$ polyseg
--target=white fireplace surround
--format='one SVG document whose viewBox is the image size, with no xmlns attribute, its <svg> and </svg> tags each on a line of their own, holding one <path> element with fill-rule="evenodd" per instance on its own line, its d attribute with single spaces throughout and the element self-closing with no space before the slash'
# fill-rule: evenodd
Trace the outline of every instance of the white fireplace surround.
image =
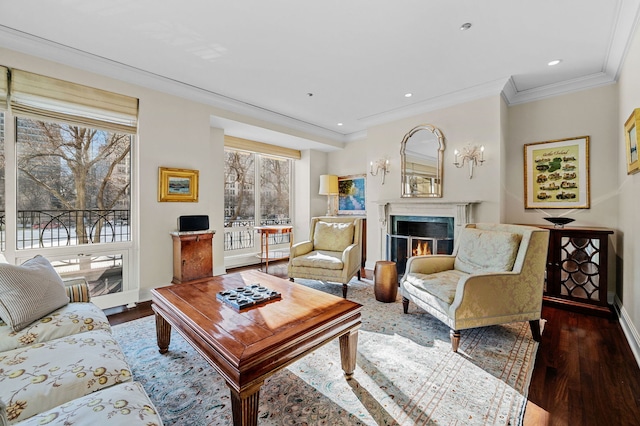
<svg viewBox="0 0 640 426">
<path fill-rule="evenodd" d="M 445 201 L 421 198 L 401 198 L 403 199 L 385 200 L 377 201 L 378 209 L 378 216 L 380 223 L 381 233 L 381 237 L 380 241 L 385 245 L 385 235 L 390 232 L 391 216 L 413 216 L 436 217 L 454 217 L 454 241 L 462 227 L 468 223 L 474 223 L 474 206 L 480 203 L 480 201 Z"/>
</svg>

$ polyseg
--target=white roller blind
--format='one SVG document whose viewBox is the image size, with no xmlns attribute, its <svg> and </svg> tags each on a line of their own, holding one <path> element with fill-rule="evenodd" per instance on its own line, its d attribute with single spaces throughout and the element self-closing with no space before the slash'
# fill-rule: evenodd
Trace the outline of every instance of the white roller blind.
<svg viewBox="0 0 640 426">
<path fill-rule="evenodd" d="M 301 154 L 300 150 L 292 149 L 255 141 L 229 136 L 224 136 L 224 143 L 225 147 L 231 148 L 239 150 L 258 153 L 293 159 L 301 159 Z"/>
<path fill-rule="evenodd" d="M 8 70 L 6 67 L 0 66 L 0 109 L 6 109 L 7 107 L 6 100 L 7 102 L 8 86 Z"/>
<path fill-rule="evenodd" d="M 86 127 L 103 129 L 132 134 L 137 134 L 138 99 L 119 94 L 19 70 L 12 69 L 10 81 L 10 107 L 14 114 L 30 116 L 34 118 L 68 122 Z"/>
</svg>

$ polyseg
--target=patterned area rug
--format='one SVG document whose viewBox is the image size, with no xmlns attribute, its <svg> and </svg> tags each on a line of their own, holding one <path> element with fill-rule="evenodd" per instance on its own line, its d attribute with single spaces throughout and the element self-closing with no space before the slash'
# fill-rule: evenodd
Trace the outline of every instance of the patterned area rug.
<svg viewBox="0 0 640 426">
<path fill-rule="evenodd" d="M 403 314 L 399 295 L 395 303 L 382 303 L 375 300 L 371 280 L 353 280 L 350 284 L 348 298 L 363 305 L 363 325 L 359 332 L 357 366 L 353 380 L 345 381 L 341 368 L 338 341 L 333 341 L 270 377 L 260 390 L 259 425 L 427 425 L 431 424 L 500 425 L 521 425 L 538 343 L 532 340 L 527 322 L 463 331 L 459 352 L 455 354 L 451 350 L 448 327 L 410 304 L 409 314 Z M 157 352 L 154 317 L 147 317 L 114 327 L 114 332 L 132 367 L 135 379 L 141 382 L 155 404 L 166 425 L 232 425 L 229 391 L 221 376 L 173 330 L 169 352 L 163 356 Z M 297 279 L 297 285 L 303 284 L 341 297 L 342 285 Z"/>
</svg>

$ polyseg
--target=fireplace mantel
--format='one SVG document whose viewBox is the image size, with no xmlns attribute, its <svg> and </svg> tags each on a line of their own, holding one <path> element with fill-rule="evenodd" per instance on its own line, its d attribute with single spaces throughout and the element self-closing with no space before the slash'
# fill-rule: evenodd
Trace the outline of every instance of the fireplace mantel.
<svg viewBox="0 0 640 426">
<path fill-rule="evenodd" d="M 399 198 L 401 199 L 381 200 L 375 202 L 378 206 L 378 211 L 379 219 L 383 228 L 386 228 L 389 221 L 390 216 L 397 215 L 430 216 L 443 216 L 454 217 L 454 221 L 456 228 L 460 227 L 473 222 L 473 207 L 482 201 L 449 201 L 419 198 Z"/>
</svg>

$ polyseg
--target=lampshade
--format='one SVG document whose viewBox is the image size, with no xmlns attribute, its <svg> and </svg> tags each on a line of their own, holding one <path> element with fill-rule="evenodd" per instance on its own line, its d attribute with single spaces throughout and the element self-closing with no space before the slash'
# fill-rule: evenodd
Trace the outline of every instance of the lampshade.
<svg viewBox="0 0 640 426">
<path fill-rule="evenodd" d="M 339 193 L 338 186 L 338 176 L 334 175 L 320 175 L 320 184 L 319 195 L 336 195 Z"/>
</svg>

